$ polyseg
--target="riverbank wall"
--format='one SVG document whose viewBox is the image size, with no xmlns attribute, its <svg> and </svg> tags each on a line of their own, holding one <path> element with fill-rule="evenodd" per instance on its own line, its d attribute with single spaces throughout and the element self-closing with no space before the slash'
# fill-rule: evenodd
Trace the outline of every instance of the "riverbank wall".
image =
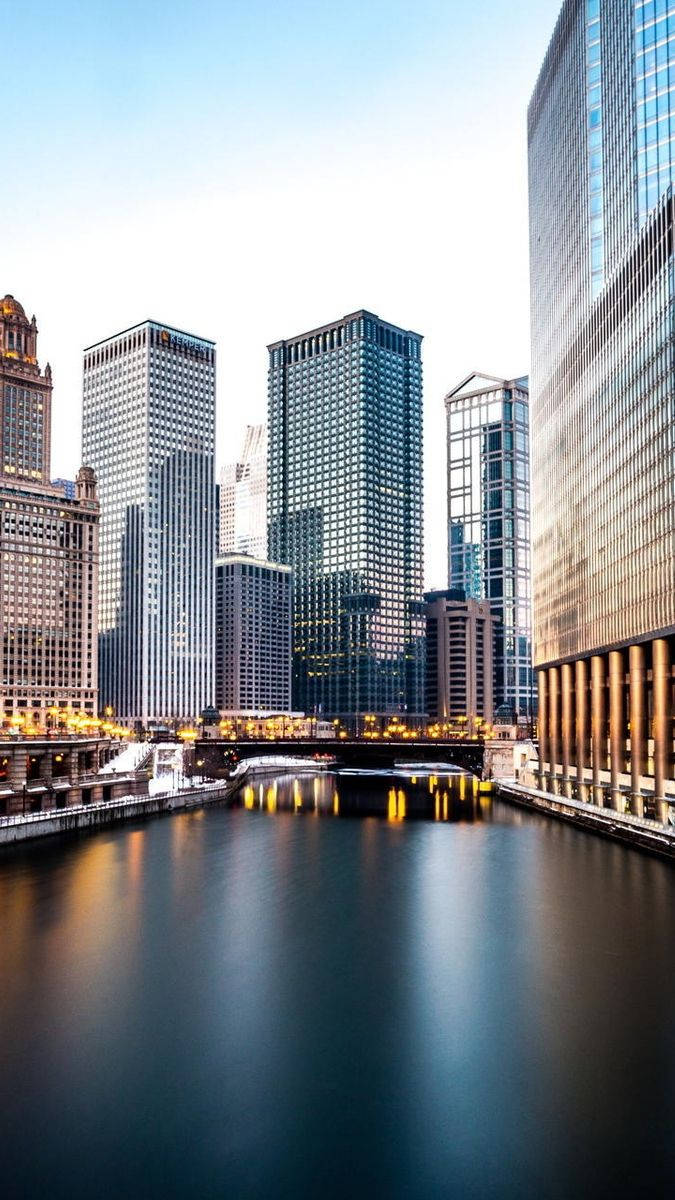
<svg viewBox="0 0 675 1200">
<path fill-rule="evenodd" d="M 141 797 L 132 795 L 102 803 L 73 806 L 24 815 L 20 814 L 0 818 L 0 847 L 13 845 L 42 837 L 103 828 L 129 821 L 202 807 L 227 799 L 236 791 L 239 785 L 235 783 L 219 782 L 159 795 Z"/>
<path fill-rule="evenodd" d="M 675 861 L 675 826 L 665 826 L 659 822 L 626 814 L 621 814 L 613 809 L 600 807 L 565 797 L 557 796 L 509 780 L 498 783 L 498 795 L 500 799 L 568 822 L 587 831 L 618 841 L 635 848 Z"/>
</svg>

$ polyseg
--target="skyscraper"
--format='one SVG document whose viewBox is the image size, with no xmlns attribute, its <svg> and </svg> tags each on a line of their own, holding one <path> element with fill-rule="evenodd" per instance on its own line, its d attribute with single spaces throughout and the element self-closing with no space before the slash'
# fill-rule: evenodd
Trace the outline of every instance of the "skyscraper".
<svg viewBox="0 0 675 1200">
<path fill-rule="evenodd" d="M 528 380 L 524 378 L 506 380 L 474 372 L 446 395 L 448 466 L 448 530 L 449 588 L 463 590 L 469 598 L 488 599 L 494 618 L 494 706 L 505 706 L 523 717 L 532 715 L 531 587 Z"/>
<path fill-rule="evenodd" d="M 675 628 L 675 380 L 672 336 L 675 314 L 675 208 L 671 188 L 675 158 L 675 20 L 665 2 L 635 3 L 631 0 L 565 0 L 535 89 L 528 114 L 532 331 L 533 526 L 535 657 L 538 678 L 541 785 L 639 815 L 647 811 L 664 820 L 675 795 L 673 780 L 672 668 Z"/>
<path fill-rule="evenodd" d="M 101 703 L 113 707 L 118 718 L 148 722 L 193 717 L 213 701 L 215 513 L 214 460 L 215 416 L 215 348 L 212 342 L 149 320 L 87 348 L 84 358 L 83 448 L 98 474 L 101 501 L 100 658 Z"/>
<path fill-rule="evenodd" d="M 0 712 L 9 719 L 42 728 L 69 707 L 95 717 L 97 704 L 96 610 L 98 577 L 98 505 L 94 472 L 88 467 L 81 467 L 70 496 L 61 483 L 50 483 L 51 403 L 52 381 L 49 365 L 42 374 L 37 359 L 37 327 L 34 315 L 29 322 L 22 305 L 9 294 L 0 301 L 0 426 L 2 442 L 0 469 Z"/>
<path fill-rule="evenodd" d="M 241 458 L 236 462 L 225 464 L 220 473 L 220 492 L 219 553 L 224 554 L 233 552 L 263 559 L 267 558 L 267 426 L 263 424 L 247 426 Z"/>
<path fill-rule="evenodd" d="M 354 722 L 359 714 L 423 713 L 422 492 L 422 420 L 421 337 L 360 310 L 319 328 L 269 346 L 269 439 L 268 510 L 270 558 L 292 565 L 294 575 L 293 708 Z"/>
</svg>

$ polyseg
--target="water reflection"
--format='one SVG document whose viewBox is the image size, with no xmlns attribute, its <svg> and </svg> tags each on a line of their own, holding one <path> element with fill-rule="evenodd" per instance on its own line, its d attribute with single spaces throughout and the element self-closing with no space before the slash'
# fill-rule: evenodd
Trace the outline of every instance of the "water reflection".
<svg viewBox="0 0 675 1200">
<path fill-rule="evenodd" d="M 411 771 L 403 769 L 390 771 L 346 770 L 311 773 L 300 775 L 284 774 L 246 784 L 231 803 L 233 807 L 272 813 L 281 811 L 339 817 L 356 816 L 378 816 L 396 824 L 409 819 L 422 819 L 452 823 L 490 820 L 492 815 L 491 797 L 481 791 L 477 777 L 452 771 Z"/>
<path fill-rule="evenodd" d="M 0 1101 L 3 1118 L 2 1196 L 70 1200 L 102 1194 L 151 1200 L 326 1196 L 407 1200 L 453 1197 L 507 1200 L 670 1195 L 675 1174 L 675 979 L 675 875 L 669 865 L 483 796 L 469 776 L 329 773 L 257 779 L 231 812 L 224 805 L 61 842 L 56 839 L 0 856 Z M 353 813 L 377 813 L 379 820 L 321 820 Z"/>
</svg>

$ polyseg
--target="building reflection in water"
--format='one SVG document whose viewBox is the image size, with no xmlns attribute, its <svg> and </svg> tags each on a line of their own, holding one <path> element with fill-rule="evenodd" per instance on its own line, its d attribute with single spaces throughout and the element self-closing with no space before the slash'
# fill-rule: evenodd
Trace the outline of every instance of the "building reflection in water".
<svg viewBox="0 0 675 1200">
<path fill-rule="evenodd" d="M 490 796 L 481 792 L 477 777 L 450 771 L 444 773 L 402 769 L 393 771 L 348 770 L 277 776 L 245 785 L 233 801 L 233 806 L 252 811 L 310 813 L 328 816 L 380 816 L 395 824 L 410 819 L 427 819 L 439 822 L 478 821 L 491 820 L 492 804 Z"/>
</svg>

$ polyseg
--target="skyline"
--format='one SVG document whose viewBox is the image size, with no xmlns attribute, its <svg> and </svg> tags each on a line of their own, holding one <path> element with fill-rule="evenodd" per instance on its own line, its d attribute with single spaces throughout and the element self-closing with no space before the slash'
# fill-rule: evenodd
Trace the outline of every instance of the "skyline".
<svg viewBox="0 0 675 1200">
<path fill-rule="evenodd" d="M 266 416 L 266 344 L 362 307 L 424 334 L 426 587 L 447 585 L 443 395 L 472 369 L 517 376 L 529 370 L 529 323 L 525 111 L 557 13 L 557 1 L 535 12 L 490 4 L 480 23 L 437 3 L 423 3 L 412 25 L 402 4 L 373 4 L 365 15 L 351 2 L 337 14 L 311 14 L 305 4 L 281 15 L 264 4 L 230 5 L 226 14 L 199 3 L 187 28 L 177 6 L 145 5 L 110 12 L 95 4 L 85 27 L 74 5 L 61 6 L 57 18 L 42 3 L 19 11 L 5 36 L 8 94 L 23 97 L 26 83 L 17 66 L 31 44 L 31 92 L 20 104 L 21 143 L 13 150 L 3 249 L 3 288 L 37 313 L 42 359 L 54 368 L 54 475 L 73 475 L 79 462 L 83 348 L 149 317 L 215 340 L 219 351 L 217 467 L 238 451 L 244 424 Z"/>
</svg>

